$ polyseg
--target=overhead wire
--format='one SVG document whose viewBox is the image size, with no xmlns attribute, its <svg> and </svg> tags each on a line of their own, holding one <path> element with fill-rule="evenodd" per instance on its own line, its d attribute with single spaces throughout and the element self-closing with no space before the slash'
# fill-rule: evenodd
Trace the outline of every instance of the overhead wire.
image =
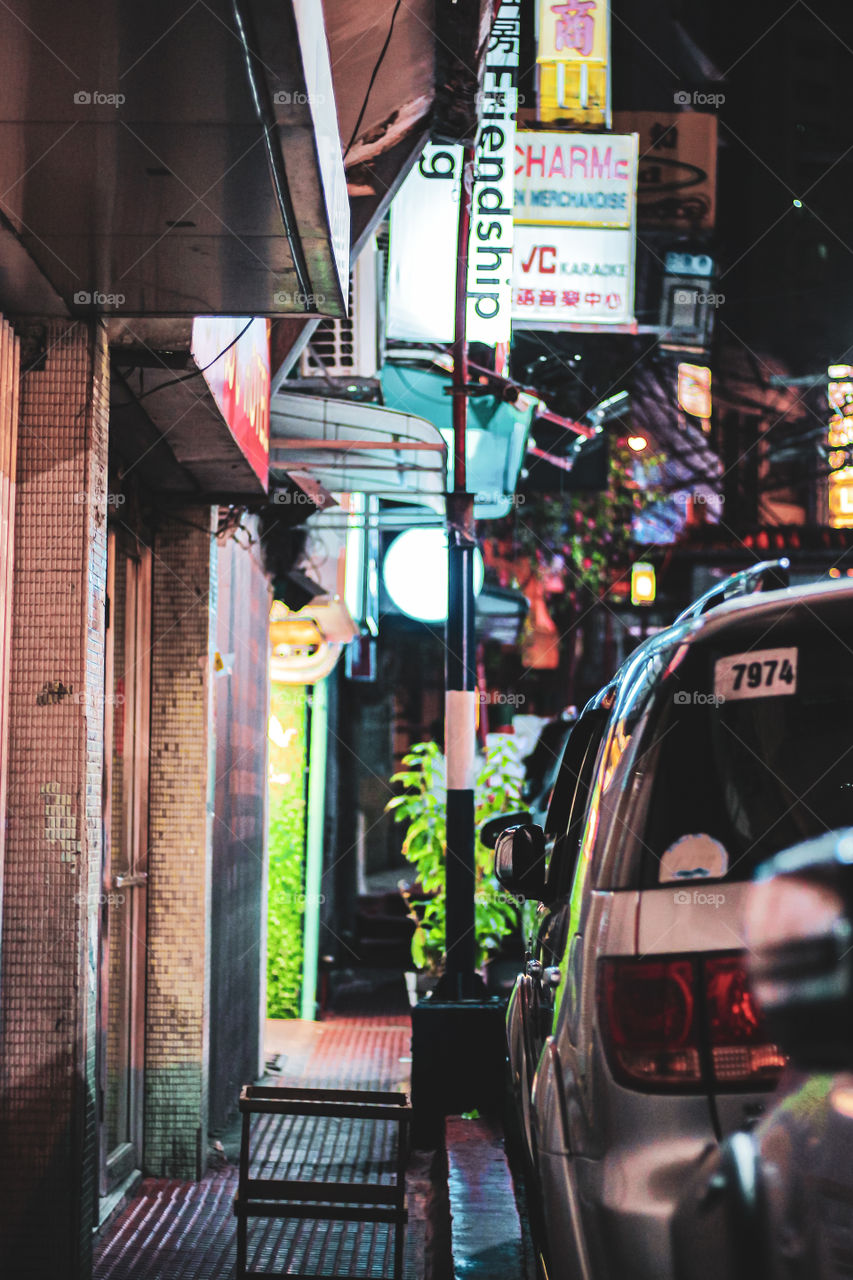
<svg viewBox="0 0 853 1280">
<path fill-rule="evenodd" d="M 344 152 L 344 161 L 355 142 L 365 114 L 371 92 L 391 41 L 397 16 L 402 4 L 402 0 L 396 0 L 389 27 L 384 43 L 372 71 L 365 95 L 354 126 L 350 139 Z"/>
<path fill-rule="evenodd" d="M 202 367 L 182 376 L 157 385 L 134 397 L 134 401 L 129 403 L 138 402 L 162 390 L 194 379 L 202 375 L 215 364 L 242 338 L 254 321 L 253 316 L 231 342 L 230 342 L 210 361 Z"/>
</svg>

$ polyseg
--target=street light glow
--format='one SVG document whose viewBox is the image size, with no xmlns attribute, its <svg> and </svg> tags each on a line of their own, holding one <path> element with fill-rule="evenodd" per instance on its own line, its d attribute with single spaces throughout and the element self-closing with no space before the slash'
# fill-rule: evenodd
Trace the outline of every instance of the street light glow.
<svg viewBox="0 0 853 1280">
<path fill-rule="evenodd" d="M 383 563 L 383 577 L 386 589 L 397 607 L 408 616 L 427 622 L 441 622 L 447 618 L 448 593 L 448 547 L 446 530 L 434 528 L 409 529 L 396 537 L 389 547 Z M 483 585 L 484 566 L 481 552 L 477 549 L 474 554 L 474 592 L 479 595 Z"/>
</svg>

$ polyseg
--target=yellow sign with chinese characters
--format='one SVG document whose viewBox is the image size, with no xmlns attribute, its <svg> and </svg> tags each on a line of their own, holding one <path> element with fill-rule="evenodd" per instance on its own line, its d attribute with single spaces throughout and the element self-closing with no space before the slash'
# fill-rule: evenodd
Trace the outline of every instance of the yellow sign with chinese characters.
<svg viewBox="0 0 853 1280">
<path fill-rule="evenodd" d="M 610 128 L 609 77 L 609 0 L 539 0 L 537 52 L 538 74 L 538 120 L 545 122 L 560 122 L 573 127 Z"/>
<path fill-rule="evenodd" d="M 537 61 L 578 61 L 587 59 L 606 63 L 608 59 L 608 30 L 609 0 L 539 0 Z"/>
</svg>

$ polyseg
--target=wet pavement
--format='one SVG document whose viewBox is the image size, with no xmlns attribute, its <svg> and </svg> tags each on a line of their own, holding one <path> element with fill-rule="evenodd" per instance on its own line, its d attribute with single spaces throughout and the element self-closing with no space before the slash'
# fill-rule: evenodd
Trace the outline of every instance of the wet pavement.
<svg viewBox="0 0 853 1280">
<path fill-rule="evenodd" d="M 404 1254 L 403 1280 L 451 1280 L 452 1276 L 484 1280 L 526 1280 L 531 1277 L 499 1123 L 451 1118 L 446 1125 L 447 1152 L 412 1152 L 407 1177 L 409 1219 Z M 97 1243 L 94 1280 L 231 1280 L 236 1274 L 236 1221 L 232 1211 L 238 1176 L 239 1120 L 220 1139 L 207 1175 L 198 1183 L 148 1178 Z M 266 1084 L 408 1092 L 411 1063 L 411 1023 L 402 1003 L 393 1002 L 399 1013 L 357 1014 L 356 1008 L 384 1008 L 367 982 L 362 990 L 356 985 L 321 1022 L 281 1021 L 267 1023 L 265 1039 Z M 258 1116 L 253 1123 L 253 1177 L 384 1182 L 394 1178 L 394 1139 L 389 1126 L 312 1117 Z M 393 1229 L 386 1224 L 263 1220 L 249 1224 L 249 1269 L 288 1276 L 362 1277 L 372 1280 L 393 1276 Z"/>
<path fill-rule="evenodd" d="M 461 1280 L 515 1280 L 525 1275 L 530 1265 L 523 1242 L 522 1227 L 505 1151 L 503 1133 L 494 1120 L 451 1117 L 446 1121 L 445 1134 L 448 1165 L 448 1185 L 454 1276 Z"/>
<path fill-rule="evenodd" d="M 234 1135 L 223 1136 L 222 1168 L 210 1170 L 199 1183 L 145 1178 L 138 1192 L 96 1247 L 95 1280 L 223 1280 L 235 1276 L 235 1221 L 232 1208 L 238 1180 Z M 265 1080 L 269 1084 L 407 1091 L 411 1030 L 407 1016 L 331 1016 L 321 1023 L 279 1023 L 268 1026 L 267 1055 L 274 1068 Z M 260 1176 L 299 1178 L 348 1178 L 376 1182 L 388 1179 L 394 1169 L 389 1135 L 363 1121 L 331 1122 L 322 1118 L 261 1116 L 253 1124 L 253 1147 Z M 250 1227 L 250 1268 L 292 1274 L 383 1277 L 393 1275 L 393 1231 L 385 1224 L 261 1220 Z M 429 1193 L 423 1160 L 414 1160 L 408 1185 L 410 1220 L 403 1263 L 406 1280 L 420 1280 L 424 1276 L 426 1221 Z"/>
</svg>

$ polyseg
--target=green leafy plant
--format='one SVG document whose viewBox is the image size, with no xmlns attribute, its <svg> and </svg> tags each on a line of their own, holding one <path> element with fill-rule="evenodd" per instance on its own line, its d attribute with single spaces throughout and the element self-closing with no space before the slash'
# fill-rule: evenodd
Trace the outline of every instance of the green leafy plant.
<svg viewBox="0 0 853 1280">
<path fill-rule="evenodd" d="M 271 1018 L 290 1018 L 299 1016 L 303 953 L 302 941 L 304 906 L 303 880 L 304 864 L 304 820 L 301 806 L 295 806 L 282 796 L 276 803 L 276 812 L 270 814 L 269 837 L 269 867 L 267 953 L 267 1016 Z"/>
<path fill-rule="evenodd" d="M 385 809 L 393 812 L 395 821 L 406 825 L 403 854 L 417 871 L 420 893 L 404 894 L 416 928 L 412 942 L 412 955 L 415 967 L 438 973 L 446 950 L 445 864 L 446 856 L 446 789 L 444 756 L 435 742 L 416 743 L 402 761 L 405 768 L 392 776 L 391 782 L 405 787 L 404 793 L 391 799 Z M 516 925 L 519 904 L 511 895 L 501 890 L 493 875 L 493 851 L 483 845 L 477 833 L 475 848 L 475 919 L 477 964 L 482 966 Z M 475 829 L 478 834 L 482 824 L 491 817 L 521 808 L 521 778 L 518 745 L 510 735 L 497 735 L 489 746 L 475 783 Z"/>
<path fill-rule="evenodd" d="M 299 1017 L 303 956 L 305 816 L 304 781 L 307 754 L 305 693 L 301 688 L 273 685 L 271 709 L 281 731 L 281 745 L 270 743 L 269 825 L 269 870 L 267 916 L 267 1016 L 271 1018 Z"/>
</svg>

